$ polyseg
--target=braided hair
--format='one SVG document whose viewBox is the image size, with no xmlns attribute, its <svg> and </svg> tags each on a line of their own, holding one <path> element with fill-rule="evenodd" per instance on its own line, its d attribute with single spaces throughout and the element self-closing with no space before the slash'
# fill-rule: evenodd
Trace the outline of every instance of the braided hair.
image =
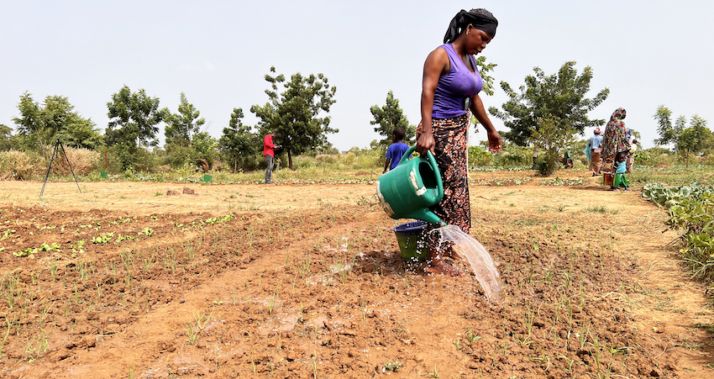
<svg viewBox="0 0 714 379">
<path fill-rule="evenodd" d="M 470 25 L 485 32 L 491 36 L 491 38 L 495 37 L 498 21 L 491 12 L 483 8 L 479 8 L 468 11 L 462 10 L 453 17 L 451 21 L 444 37 L 444 43 L 451 43 Z"/>
</svg>

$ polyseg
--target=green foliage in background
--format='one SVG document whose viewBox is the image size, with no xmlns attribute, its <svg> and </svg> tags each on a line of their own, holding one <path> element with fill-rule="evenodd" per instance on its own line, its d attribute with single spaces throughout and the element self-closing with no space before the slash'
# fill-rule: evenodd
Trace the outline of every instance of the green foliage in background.
<svg viewBox="0 0 714 379">
<path fill-rule="evenodd" d="M 0 151 L 7 151 L 13 148 L 13 141 L 12 128 L 4 124 L 0 124 Z"/>
<path fill-rule="evenodd" d="M 699 115 L 694 115 L 690 121 L 689 126 L 686 125 L 686 116 L 679 116 L 673 125 L 671 118 L 672 114 L 670 109 L 665 106 L 659 106 L 653 118 L 657 121 L 657 129 L 659 137 L 654 141 L 659 145 L 673 145 L 675 150 L 679 155 L 681 160 L 688 166 L 692 154 L 697 155 L 714 150 L 714 134 L 707 126 L 707 121 Z"/>
<path fill-rule="evenodd" d="M 416 126 L 410 125 L 408 120 L 399 104 L 399 100 L 395 98 L 391 89 L 387 94 L 386 100 L 384 106 L 373 105 L 369 108 L 373 118 L 370 122 L 371 125 L 377 125 L 373 130 L 382 137 L 379 141 L 379 146 L 386 147 L 392 143 L 394 129 L 402 129 L 405 133 L 405 143 L 410 144 L 414 141 Z"/>
<path fill-rule="evenodd" d="M 147 95 L 144 89 L 134 92 L 127 86 L 123 86 L 118 92 L 112 95 L 111 100 L 107 104 L 109 121 L 105 134 L 105 142 L 119 157 L 123 169 L 134 168 L 141 164 L 141 149 L 147 147 L 154 147 L 158 145 L 157 135 L 159 130 L 157 125 L 167 117 L 166 112 L 159 109 L 159 99 Z"/>
<path fill-rule="evenodd" d="M 230 168 L 234 172 L 241 170 L 247 170 L 254 169 L 257 154 L 262 151 L 262 142 L 260 136 L 252 130 L 252 127 L 243 123 L 244 114 L 242 108 L 234 108 L 231 114 L 229 122 L 227 127 L 223 129 L 222 135 L 219 140 L 219 148 L 223 157 Z"/>
<path fill-rule="evenodd" d="M 293 168 L 292 156 L 328 145 L 327 134 L 339 131 L 330 127 L 331 119 L 328 115 L 331 107 L 335 102 L 336 87 L 330 84 L 328 78 L 322 73 L 304 76 L 300 73 L 293 74 L 288 81 L 283 74 L 276 74 L 276 68 L 271 66 L 269 74 L 265 74 L 265 79 L 271 87 L 265 91 L 268 97 L 268 102 L 263 105 L 253 105 L 250 109 L 260 120 L 258 126 L 261 136 L 271 131 L 274 135 L 276 144 L 280 145 L 287 152 L 289 168 Z"/>
<path fill-rule="evenodd" d="M 687 186 L 673 187 L 666 187 L 660 184 L 649 184 L 644 186 L 642 193 L 645 198 L 668 209 L 669 217 L 668 225 L 673 229 L 684 231 L 681 236 L 682 246 L 680 253 L 685 262 L 692 270 L 693 276 L 704 280 L 711 286 L 714 281 L 714 186 L 701 186 L 697 182 Z"/>
<path fill-rule="evenodd" d="M 34 101 L 30 93 L 25 93 L 20 98 L 18 105 L 19 116 L 12 119 L 17 126 L 17 136 L 15 140 L 16 146 L 24 150 L 42 151 L 53 144 L 58 137 L 66 146 L 80 148 L 95 149 L 102 145 L 102 138 L 91 119 L 84 118 L 77 113 L 67 97 L 61 96 L 47 96 L 41 105 Z"/>
<path fill-rule="evenodd" d="M 534 73 L 525 77 L 525 83 L 519 87 L 517 92 L 506 82 L 501 82 L 501 87 L 508 97 L 508 101 L 502 105 L 502 110 L 495 107 L 489 108 L 489 112 L 494 116 L 503 120 L 505 125 L 509 130 L 504 133 L 505 138 L 520 146 L 526 146 L 532 143 L 532 135 L 541 126 L 539 120 L 546 118 L 558 119 L 558 124 L 565 125 L 575 131 L 582 134 L 585 128 L 605 124 L 603 119 L 590 119 L 588 114 L 605 100 L 610 92 L 607 88 L 600 91 L 592 98 L 587 97 L 593 75 L 592 69 L 587 65 L 580 74 L 575 67 L 576 63 L 571 61 L 564 64 L 556 74 L 546 75 L 544 71 L 537 67 L 533 69 Z"/>
</svg>

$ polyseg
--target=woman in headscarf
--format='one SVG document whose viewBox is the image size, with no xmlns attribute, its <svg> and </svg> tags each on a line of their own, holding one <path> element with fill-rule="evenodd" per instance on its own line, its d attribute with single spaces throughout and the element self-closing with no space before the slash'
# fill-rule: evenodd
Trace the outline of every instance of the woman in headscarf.
<svg viewBox="0 0 714 379">
<path fill-rule="evenodd" d="M 448 224 L 459 226 L 467 234 L 471 226 L 471 219 L 467 164 L 468 132 L 470 116 L 469 110 L 474 114 L 479 122 L 486 129 L 490 150 L 495 152 L 501 149 L 501 138 L 488 116 L 479 94 L 483 86 L 483 81 L 478 71 L 474 55 L 482 52 L 495 36 L 499 21 L 486 9 L 473 9 L 469 11 L 462 10 L 456 14 L 450 23 L 441 45 L 431 52 L 424 63 L 421 100 L 421 122 L 417 131 L 417 151 L 423 154 L 429 149 L 434 153 L 442 176 L 444 187 L 444 199 L 432 210 Z M 429 249 L 430 265 L 428 271 L 435 273 L 460 274 L 445 258 L 454 259 L 452 249 L 440 250 L 440 235 L 432 230 L 439 226 L 431 225 L 426 232 Z"/>
<path fill-rule="evenodd" d="M 618 153 L 629 151 L 630 147 L 626 134 L 627 130 L 625 126 L 624 120 L 626 116 L 626 112 L 624 108 L 618 108 L 613 113 L 606 127 L 603 138 L 602 145 L 602 152 L 601 156 L 603 162 L 601 170 L 603 172 L 606 184 L 610 184 L 611 189 L 614 189 L 615 160 Z"/>
</svg>

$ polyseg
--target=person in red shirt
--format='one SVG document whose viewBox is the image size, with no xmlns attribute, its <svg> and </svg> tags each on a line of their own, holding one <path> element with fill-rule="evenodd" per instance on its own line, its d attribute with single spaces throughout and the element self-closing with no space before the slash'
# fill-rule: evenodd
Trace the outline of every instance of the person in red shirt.
<svg viewBox="0 0 714 379">
<path fill-rule="evenodd" d="M 264 136 L 263 145 L 263 154 L 265 161 L 266 165 L 265 178 L 264 180 L 265 184 L 272 184 L 272 172 L 274 164 L 275 149 L 280 147 L 273 143 L 273 134 L 269 132 L 269 133 Z"/>
</svg>

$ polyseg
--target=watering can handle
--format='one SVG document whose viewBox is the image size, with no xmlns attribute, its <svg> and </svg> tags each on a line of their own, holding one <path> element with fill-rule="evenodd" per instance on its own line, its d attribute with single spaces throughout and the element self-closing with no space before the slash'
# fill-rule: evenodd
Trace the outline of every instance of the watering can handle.
<svg viewBox="0 0 714 379">
<path fill-rule="evenodd" d="M 443 184 L 441 174 L 438 165 L 434 156 L 431 151 L 427 151 L 427 158 L 429 162 L 432 166 L 436 174 L 437 190 L 437 197 L 442 198 L 444 194 L 443 191 Z M 411 146 L 403 155 L 399 163 L 402 164 L 410 159 L 412 155 L 416 148 L 416 146 Z"/>
</svg>

